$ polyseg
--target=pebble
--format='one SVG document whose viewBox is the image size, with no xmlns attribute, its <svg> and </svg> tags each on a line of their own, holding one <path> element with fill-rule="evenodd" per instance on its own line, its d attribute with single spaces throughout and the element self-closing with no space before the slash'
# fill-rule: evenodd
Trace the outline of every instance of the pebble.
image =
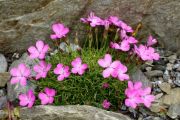
<svg viewBox="0 0 180 120">
<path fill-rule="evenodd" d="M 0 110 L 6 107 L 7 103 L 7 97 L 6 96 L 2 96 L 1 98 L 0 96 Z"/>
<path fill-rule="evenodd" d="M 168 62 L 166 69 L 170 71 L 172 71 L 173 67 L 173 64 L 169 63 Z"/>
<path fill-rule="evenodd" d="M 6 59 L 4 55 L 2 54 L 0 54 L 0 74 L 2 72 L 6 72 L 7 70 L 8 64 Z"/>
<path fill-rule="evenodd" d="M 155 70 L 151 71 L 145 72 L 145 76 L 146 75 L 150 78 L 154 77 L 158 77 L 163 76 L 163 71 L 159 70 Z"/>
<path fill-rule="evenodd" d="M 172 93 L 171 92 L 171 85 L 169 83 L 163 82 L 165 83 L 159 84 L 160 89 L 164 92 L 168 94 Z"/>
<path fill-rule="evenodd" d="M 178 117 L 179 115 L 180 117 L 180 104 L 173 104 L 175 105 L 171 105 L 168 110 L 167 114 L 170 118 L 174 119 Z"/>
<path fill-rule="evenodd" d="M 5 73 L 0 73 L 0 87 L 5 87 L 5 86 L 10 79 L 11 77 L 9 72 L 3 72 Z"/>
<path fill-rule="evenodd" d="M 177 59 L 177 55 L 175 54 L 170 56 L 169 55 L 168 59 L 170 63 L 175 63 L 176 59 Z"/>
</svg>

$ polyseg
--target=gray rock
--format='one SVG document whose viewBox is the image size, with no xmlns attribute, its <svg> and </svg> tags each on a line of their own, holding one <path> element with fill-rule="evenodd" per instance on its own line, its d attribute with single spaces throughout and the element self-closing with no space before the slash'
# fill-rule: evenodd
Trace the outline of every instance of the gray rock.
<svg viewBox="0 0 180 120">
<path fill-rule="evenodd" d="M 0 54 L 0 74 L 2 72 L 6 72 L 7 71 L 7 67 L 8 67 L 7 61 L 4 55 L 2 54 Z"/>
<path fill-rule="evenodd" d="M 5 87 L 5 86 L 10 79 L 11 77 L 9 72 L 4 72 L 6 73 L 0 73 L 0 87 Z"/>
<path fill-rule="evenodd" d="M 30 81 L 28 81 L 26 86 L 24 87 L 23 87 L 19 84 L 15 84 L 13 85 L 9 83 L 11 82 L 8 82 L 7 87 L 8 100 L 9 99 L 11 101 L 16 100 L 14 99 L 18 98 L 19 94 L 22 93 L 26 93 L 28 89 L 30 89 L 34 90 L 36 88 L 35 84 Z M 13 62 L 11 65 L 9 70 L 14 67 L 16 67 L 21 63 L 27 64 L 25 65 L 31 69 L 32 76 L 35 76 L 35 74 L 33 70 L 33 66 L 38 63 L 34 60 L 30 59 L 28 55 L 26 54 L 28 53 L 24 53 L 20 59 Z"/>
<path fill-rule="evenodd" d="M 0 97 L 5 96 L 6 92 L 5 93 L 5 89 L 0 89 Z"/>
<path fill-rule="evenodd" d="M 22 0 L 4 0 L 0 2 L 0 43 L 2 43 L 0 47 L 0 51 L 4 53 L 12 53 L 16 51 L 21 52 L 27 49 L 28 46 L 35 42 L 36 39 L 49 39 L 50 31 L 50 25 L 54 22 L 59 21 L 63 22 L 71 28 L 72 34 L 70 38 L 73 40 L 74 33 L 78 31 L 80 36 L 87 34 L 85 32 L 81 33 L 83 30 L 79 23 L 79 19 L 86 16 L 90 11 L 94 11 L 98 15 L 102 17 L 107 17 L 110 15 L 117 15 L 123 20 L 135 26 L 141 21 L 144 27 L 143 34 L 147 35 L 150 33 L 154 33 L 158 39 L 160 44 L 165 46 L 170 49 L 174 50 L 179 51 L 180 42 L 179 41 L 179 20 L 180 16 L 178 13 L 180 12 L 179 5 L 179 0 L 160 0 L 156 1 L 132 0 L 131 1 L 127 0 L 72 0 L 32 0 L 28 1 Z"/>
<path fill-rule="evenodd" d="M 173 69 L 173 64 L 169 63 L 168 62 L 166 69 L 170 71 Z"/>
<path fill-rule="evenodd" d="M 161 65 L 154 65 L 152 68 L 152 70 L 159 70 L 164 71 L 165 70 L 165 66 Z"/>
<path fill-rule="evenodd" d="M 7 97 L 6 96 L 2 96 L 1 98 L 0 96 L 0 110 L 6 107 L 7 105 Z"/>
<path fill-rule="evenodd" d="M 169 94 L 171 93 L 171 85 L 169 83 L 163 82 L 165 83 L 159 84 L 160 89 L 166 93 Z"/>
<path fill-rule="evenodd" d="M 172 88 L 170 94 L 166 95 L 164 95 L 161 99 L 160 97 L 160 101 L 164 104 L 169 105 L 176 104 L 180 104 L 180 88 L 174 88 L 173 90 Z"/>
<path fill-rule="evenodd" d="M 139 81 L 142 82 L 144 87 L 151 87 L 152 85 L 150 81 L 139 68 L 138 70 L 137 68 L 136 72 L 131 75 L 131 78 L 133 82 Z"/>
<path fill-rule="evenodd" d="M 98 108 L 93 107 L 84 105 L 83 106 L 77 105 L 68 105 L 66 106 L 36 106 L 31 109 L 26 108 L 22 108 L 20 111 L 20 118 L 23 120 L 131 120 L 130 118 L 126 116 L 121 114 L 122 113 L 116 113 L 108 111 L 103 110 Z"/>
<path fill-rule="evenodd" d="M 180 104 L 173 104 L 175 105 L 171 105 L 168 110 L 167 114 L 170 118 L 174 119 L 178 117 L 179 115 L 180 117 Z"/>
<path fill-rule="evenodd" d="M 177 55 L 175 54 L 168 57 L 169 62 L 173 64 L 176 60 L 177 59 Z"/>
<path fill-rule="evenodd" d="M 150 78 L 155 77 L 159 77 L 163 76 L 163 72 L 159 70 L 155 70 L 151 71 L 145 72 L 145 75 L 149 77 Z"/>
</svg>

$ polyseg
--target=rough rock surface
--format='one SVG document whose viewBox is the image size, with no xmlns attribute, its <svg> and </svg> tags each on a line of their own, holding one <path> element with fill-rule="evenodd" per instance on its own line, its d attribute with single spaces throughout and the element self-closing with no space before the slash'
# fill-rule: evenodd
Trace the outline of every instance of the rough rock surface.
<svg viewBox="0 0 180 120">
<path fill-rule="evenodd" d="M 79 19 L 86 16 L 90 11 L 94 11 L 102 17 L 106 17 L 110 15 L 118 15 L 120 18 L 134 26 L 136 26 L 138 22 L 143 22 L 143 28 L 142 32 L 143 36 L 152 33 L 160 40 L 160 43 L 170 49 L 178 51 L 180 46 L 180 35 L 179 31 L 180 27 L 180 4 L 179 0 L 144 0 L 37 0 L 26 1 L 24 0 L 1 0 L 0 3 L 0 52 L 7 53 L 11 53 L 16 51 L 21 52 L 27 49 L 27 47 L 33 43 L 38 39 L 48 40 L 50 33 L 50 26 L 53 22 L 58 21 L 65 23 L 70 29 L 73 33 L 82 31 L 79 26 Z"/>
<path fill-rule="evenodd" d="M 0 74 L 2 72 L 6 72 L 7 71 L 7 67 L 8 67 L 7 61 L 4 55 L 2 54 L 0 54 Z M 1 43 L 0 46 L 1 47 Z M 3 48 L 0 48 L 1 49 Z"/>
<path fill-rule="evenodd" d="M 4 73 L 0 73 L 0 87 L 5 87 L 6 84 L 10 79 L 11 78 L 10 73 L 6 72 Z"/>
<path fill-rule="evenodd" d="M 120 113 L 116 113 L 108 111 L 103 110 L 98 108 L 93 107 L 84 105 L 83 106 L 77 105 L 69 105 L 67 106 L 36 106 L 31 109 L 27 108 L 21 108 L 20 113 L 20 119 L 25 120 L 131 120 L 130 118 Z M 1 114 L 1 110 L 0 112 Z M 5 113 L 4 114 L 5 116 Z"/>
</svg>

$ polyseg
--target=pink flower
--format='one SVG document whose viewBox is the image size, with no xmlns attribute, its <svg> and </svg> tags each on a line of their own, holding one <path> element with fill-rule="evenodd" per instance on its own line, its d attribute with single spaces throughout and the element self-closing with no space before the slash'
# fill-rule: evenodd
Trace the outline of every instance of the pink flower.
<svg viewBox="0 0 180 120">
<path fill-rule="evenodd" d="M 29 55 L 30 53 L 30 58 L 33 59 L 37 58 L 42 59 L 46 58 L 45 57 L 46 52 L 47 53 L 49 48 L 48 44 L 44 44 L 44 42 L 40 40 L 39 40 L 36 42 L 36 46 L 30 46 L 28 49 Z"/>
<path fill-rule="evenodd" d="M 44 92 L 40 92 L 38 95 L 39 99 L 41 100 L 41 104 L 44 105 L 48 104 L 52 104 L 54 100 L 54 95 L 55 97 L 56 91 L 54 89 L 46 88 L 45 88 Z"/>
<path fill-rule="evenodd" d="M 34 66 L 33 69 L 37 74 L 36 75 L 36 79 L 45 78 L 46 77 L 48 72 L 51 68 L 51 64 L 48 64 L 44 61 L 40 61 L 40 63 Z"/>
<path fill-rule="evenodd" d="M 102 87 L 105 88 L 103 89 L 109 88 L 109 84 L 107 83 L 103 83 Z"/>
<path fill-rule="evenodd" d="M 148 38 L 147 45 L 147 46 L 151 46 L 157 43 L 157 40 L 150 35 Z"/>
<path fill-rule="evenodd" d="M 120 45 L 120 50 L 124 51 L 125 52 L 130 50 L 130 46 L 129 41 L 125 40 L 123 40 Z"/>
<path fill-rule="evenodd" d="M 141 103 L 140 90 L 141 92 L 142 83 L 138 82 L 137 82 L 133 85 L 134 84 L 130 81 L 128 81 L 128 87 L 125 91 L 125 93 L 127 97 L 125 100 L 125 105 L 129 107 L 136 108 L 139 103 Z"/>
<path fill-rule="evenodd" d="M 26 107 L 31 108 L 33 105 L 35 101 L 35 96 L 32 90 L 27 90 L 29 91 L 25 94 L 20 94 L 19 97 L 20 102 L 18 103 L 22 106 L 28 106 Z"/>
<path fill-rule="evenodd" d="M 12 68 L 10 71 L 10 73 L 12 77 L 10 83 L 13 84 L 20 83 L 21 86 L 26 86 L 28 77 L 29 77 L 31 72 L 29 68 L 28 67 L 27 68 L 25 64 L 21 63 L 22 64 L 19 64 L 17 68 Z"/>
<path fill-rule="evenodd" d="M 118 65 L 113 73 L 115 77 L 117 76 L 119 80 L 124 81 L 124 80 L 128 80 L 129 79 L 129 75 L 125 74 L 127 71 L 127 67 L 121 63 L 120 64 L 120 61 Z"/>
<path fill-rule="evenodd" d="M 58 75 L 59 75 L 58 78 L 59 81 L 63 81 L 64 79 L 69 77 L 70 73 L 69 70 L 69 66 L 65 66 L 62 64 L 58 64 L 56 68 L 54 69 L 54 73 Z"/>
<path fill-rule="evenodd" d="M 142 103 L 147 107 L 149 108 L 150 107 L 152 102 L 155 100 L 155 96 L 154 95 L 150 95 L 151 91 L 151 88 L 149 87 L 147 88 L 146 88 L 140 91 L 142 92 L 140 93 L 141 99 L 141 103 Z"/>
<path fill-rule="evenodd" d="M 160 57 L 158 53 L 155 53 L 155 52 L 154 48 L 145 46 L 141 44 L 139 47 L 139 48 L 135 45 L 134 47 L 134 51 L 142 60 L 147 61 L 159 60 Z"/>
<path fill-rule="evenodd" d="M 110 66 L 112 62 L 112 58 L 110 54 L 106 54 L 103 59 L 100 59 L 99 58 L 98 63 L 101 67 L 106 68 Z"/>
<path fill-rule="evenodd" d="M 150 94 L 151 93 L 151 89 L 152 88 L 148 87 L 144 89 L 142 89 L 142 83 L 140 82 L 135 82 L 133 86 L 133 83 L 130 81 L 128 81 L 128 87 L 125 91 L 125 93 L 127 97 L 125 101 L 126 106 L 130 107 L 135 108 L 140 104 L 143 103 L 146 107 L 150 107 L 152 102 L 155 100 L 155 96 Z"/>
<path fill-rule="evenodd" d="M 125 52 L 130 50 L 130 45 L 128 41 L 127 40 L 123 40 L 122 42 L 118 44 L 119 43 L 116 43 L 110 42 L 110 47 L 114 49 L 124 51 Z"/>
<path fill-rule="evenodd" d="M 90 22 L 91 27 L 96 27 L 94 26 L 102 25 L 102 21 L 103 23 L 102 19 L 96 16 L 95 16 L 94 12 L 91 12 L 87 19 L 88 22 Z"/>
<path fill-rule="evenodd" d="M 119 27 L 120 21 L 118 17 L 116 16 L 110 16 L 109 19 L 110 23 L 114 24 L 114 25 Z"/>
<path fill-rule="evenodd" d="M 121 21 L 120 21 L 118 25 L 120 27 L 127 32 L 128 32 L 132 33 L 133 31 L 132 27 L 127 25 L 125 22 Z"/>
<path fill-rule="evenodd" d="M 138 43 L 137 39 L 133 37 L 127 37 L 127 39 L 125 39 L 129 42 L 127 43 L 134 44 Z"/>
<path fill-rule="evenodd" d="M 82 75 L 88 67 L 88 65 L 86 64 L 82 64 L 82 61 L 80 57 L 77 57 L 76 59 L 71 62 L 71 64 L 73 67 L 71 71 L 72 73 Z"/>
<path fill-rule="evenodd" d="M 50 36 L 52 40 L 53 39 L 56 39 L 64 37 L 66 37 L 66 34 L 69 32 L 69 28 L 65 27 L 64 25 L 60 23 L 57 23 L 52 25 L 52 29 L 54 32 L 55 33 Z"/>
<path fill-rule="evenodd" d="M 114 73 L 115 68 L 119 65 L 119 63 L 121 62 L 117 61 L 112 62 L 112 58 L 110 54 L 106 54 L 104 58 L 105 59 L 100 59 L 99 58 L 98 63 L 101 67 L 106 68 L 103 72 L 104 73 L 102 73 L 104 78 L 106 78 L 110 77 L 111 74 L 112 77 L 116 77 Z"/>
<path fill-rule="evenodd" d="M 105 99 L 102 104 L 103 108 L 105 109 L 109 109 L 109 108 L 111 104 L 107 99 Z"/>
</svg>

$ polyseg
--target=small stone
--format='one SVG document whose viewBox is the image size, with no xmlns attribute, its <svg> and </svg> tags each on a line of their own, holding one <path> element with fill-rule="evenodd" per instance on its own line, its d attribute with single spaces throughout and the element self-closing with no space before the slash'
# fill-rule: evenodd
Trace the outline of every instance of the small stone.
<svg viewBox="0 0 180 120">
<path fill-rule="evenodd" d="M 19 53 L 14 53 L 12 56 L 12 58 L 18 59 L 20 57 Z"/>
<path fill-rule="evenodd" d="M 176 104 L 180 104 L 180 88 L 173 88 L 175 89 L 171 89 L 170 94 L 164 95 L 161 99 L 160 97 L 160 101 L 164 104 L 169 105 Z"/>
<path fill-rule="evenodd" d="M 168 62 L 166 69 L 170 71 L 173 69 L 173 64 L 169 63 Z"/>
<path fill-rule="evenodd" d="M 0 97 L 5 96 L 6 92 L 5 93 L 5 89 L 0 89 Z"/>
<path fill-rule="evenodd" d="M 155 99 L 156 101 L 160 99 L 163 95 L 163 93 L 158 93 L 160 94 L 155 95 Z"/>
<path fill-rule="evenodd" d="M 1 98 L 0 96 L 0 111 L 3 107 L 4 109 L 7 104 L 7 97 L 6 96 L 2 96 Z"/>
<path fill-rule="evenodd" d="M 165 66 L 161 65 L 154 65 L 152 68 L 152 70 L 159 70 L 164 71 L 165 70 Z"/>
<path fill-rule="evenodd" d="M 170 56 L 169 55 L 168 59 L 170 63 L 174 63 L 176 61 L 177 57 L 177 55 L 175 54 Z"/>
<path fill-rule="evenodd" d="M 170 106 L 167 113 L 168 116 L 173 119 L 178 118 L 176 117 L 180 116 L 180 104 L 174 104 Z"/>
<path fill-rule="evenodd" d="M 163 82 L 165 83 L 159 84 L 160 89 L 164 92 L 168 94 L 172 93 L 171 92 L 171 85 L 169 83 Z"/>
<path fill-rule="evenodd" d="M 0 87 L 5 87 L 5 86 L 10 79 L 11 77 L 9 72 L 3 72 L 5 73 L 0 73 Z"/>
<path fill-rule="evenodd" d="M 158 103 L 153 103 L 150 108 L 150 109 L 152 112 L 157 113 L 163 111 L 167 111 L 167 106 L 162 105 L 164 104 Z"/>
<path fill-rule="evenodd" d="M 150 81 L 144 74 L 140 69 L 137 69 L 135 73 L 133 73 L 131 77 L 132 77 L 132 81 L 134 82 L 139 81 L 143 83 L 143 87 L 151 87 L 152 85 Z"/>
<path fill-rule="evenodd" d="M 177 69 L 180 68 L 180 63 L 176 63 L 178 64 L 174 64 L 173 69 Z"/>
<path fill-rule="evenodd" d="M 177 69 L 178 72 L 180 72 L 180 65 Z"/>
<path fill-rule="evenodd" d="M 146 71 L 151 71 L 152 69 L 152 67 L 146 67 Z"/>
<path fill-rule="evenodd" d="M 159 77 L 163 76 L 163 72 L 159 70 L 155 70 L 151 71 L 145 72 L 145 76 L 146 75 L 150 78 L 155 77 Z"/>
<path fill-rule="evenodd" d="M 2 54 L 0 54 L 0 74 L 2 72 L 6 72 L 7 70 L 8 64 L 6 59 L 4 55 Z"/>
</svg>

